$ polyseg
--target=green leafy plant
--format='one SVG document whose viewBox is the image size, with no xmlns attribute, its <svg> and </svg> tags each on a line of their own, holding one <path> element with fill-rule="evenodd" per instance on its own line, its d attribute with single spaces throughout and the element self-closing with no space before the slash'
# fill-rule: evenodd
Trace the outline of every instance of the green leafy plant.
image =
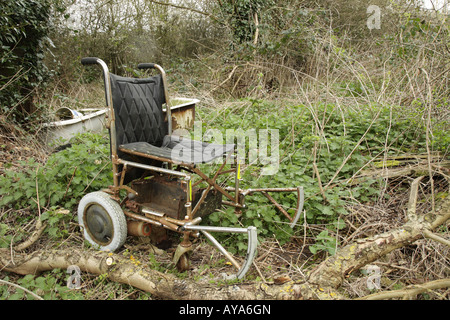
<svg viewBox="0 0 450 320">
<path fill-rule="evenodd" d="M 6 0 L 1 2 L 0 7 L 2 14 L 2 20 L 0 24 L 0 89 L 0 111 L 7 113 L 21 121 L 33 115 L 34 110 L 33 103 L 33 91 L 48 78 L 50 72 L 44 63 L 44 53 L 46 44 L 50 41 L 48 37 L 51 27 L 50 21 L 51 13 L 51 5 L 49 0 Z"/>
<path fill-rule="evenodd" d="M 326 251 L 333 256 L 336 250 L 337 242 L 335 237 L 330 236 L 328 230 L 324 230 L 314 239 L 316 240 L 315 244 L 309 246 L 309 250 L 314 254 L 318 252 L 319 251 Z"/>
<path fill-rule="evenodd" d="M 11 231 L 10 228 L 7 224 L 1 223 L 0 224 L 0 248 L 6 248 L 10 247 L 10 244 L 14 237 L 15 241 L 19 240 L 18 239 L 17 237 L 12 235 L 10 231 Z M 19 233 L 19 238 L 21 238 L 21 236 Z"/>
<path fill-rule="evenodd" d="M 277 174 L 268 176 L 260 176 L 261 164 L 256 163 L 246 167 L 242 173 L 242 188 L 303 186 L 306 197 L 304 208 L 306 213 L 300 217 L 299 224 L 307 223 L 328 226 L 331 231 L 345 227 L 342 217 L 348 214 L 346 207 L 348 201 L 368 202 L 379 199 L 383 181 L 375 179 L 368 179 L 355 185 L 335 183 L 322 194 L 313 165 L 313 155 L 315 151 L 315 161 L 323 186 L 334 178 L 334 182 L 342 182 L 348 180 L 375 156 L 384 154 L 393 155 L 404 152 L 426 152 L 424 125 L 419 123 L 415 126 L 411 126 L 411 121 L 416 121 L 416 116 L 406 113 L 401 107 L 376 105 L 360 107 L 356 112 L 349 108 L 343 112 L 334 105 L 320 104 L 314 107 L 314 112 L 323 116 L 322 132 L 315 132 L 316 121 L 310 109 L 303 105 L 284 105 L 280 107 L 272 102 L 250 98 L 238 101 L 243 107 L 229 108 L 225 111 L 218 111 L 211 109 L 202 109 L 198 110 L 204 122 L 203 132 L 212 128 L 221 132 L 226 138 L 226 129 L 238 128 L 244 131 L 251 129 L 278 129 L 280 139 L 280 161 Z M 225 226 L 253 225 L 257 227 L 260 239 L 275 236 L 281 244 L 288 242 L 298 229 L 291 229 L 285 217 L 260 194 L 255 194 L 246 198 L 247 207 L 239 218 L 232 207 L 212 214 L 208 218 L 210 224 Z M 326 230 L 315 236 L 316 243 L 312 248 L 313 252 L 326 251 L 332 254 L 336 245 L 336 239 Z M 272 196 L 293 216 L 297 201 L 295 193 L 273 193 Z M 220 239 L 229 246 L 230 251 L 245 253 L 247 237 L 241 234 L 228 238 L 224 236 Z M 448 138 L 448 133 L 435 136 L 432 142 L 437 147 Z M 250 150 L 247 140 L 245 148 L 246 156 Z"/>
<path fill-rule="evenodd" d="M 4 175 L 0 176 L 0 205 L 15 208 L 24 208 L 37 209 L 38 205 L 44 208 L 51 208 L 60 207 L 68 209 L 72 209 L 83 195 L 90 190 L 95 190 L 107 186 L 112 180 L 112 174 L 108 167 L 110 163 L 109 156 L 109 143 L 104 135 L 89 133 L 76 135 L 71 142 L 71 146 L 61 151 L 52 154 L 44 165 L 36 162 L 33 158 L 25 162 L 20 163 L 23 167 L 24 171 L 17 171 L 12 169 L 5 171 Z"/>
<path fill-rule="evenodd" d="M 41 221 L 46 221 L 48 224 L 45 231 L 51 238 L 55 240 L 60 239 L 64 239 L 68 235 L 69 225 L 70 222 L 73 221 L 73 216 L 69 210 L 62 209 L 58 208 L 50 208 L 50 210 L 45 211 L 41 216 Z"/>
<path fill-rule="evenodd" d="M 83 294 L 76 290 L 70 290 L 67 286 L 67 275 L 60 269 L 55 269 L 43 276 L 27 275 L 16 281 L 19 286 L 28 290 L 45 300 L 79 300 L 83 299 Z M 30 300 L 37 299 L 33 295 L 20 288 L 14 287 L 9 288 L 7 284 L 0 286 L 0 300 Z M 6 277 L 2 280 L 9 281 L 9 277 Z"/>
</svg>

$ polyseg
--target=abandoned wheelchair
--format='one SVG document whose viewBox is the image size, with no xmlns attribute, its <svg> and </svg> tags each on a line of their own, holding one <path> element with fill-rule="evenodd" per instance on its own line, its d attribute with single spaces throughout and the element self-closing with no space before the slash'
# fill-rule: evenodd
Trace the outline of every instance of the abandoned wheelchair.
<svg viewBox="0 0 450 320">
<path fill-rule="evenodd" d="M 187 270 L 189 266 L 189 255 L 193 248 L 193 240 L 203 234 L 231 263 L 238 271 L 230 277 L 243 278 L 251 266 L 257 250 L 257 229 L 253 226 L 238 228 L 200 225 L 202 218 L 225 205 L 234 206 L 238 211 L 245 208 L 244 197 L 255 192 L 262 192 L 291 222 L 292 228 L 297 221 L 303 208 L 303 191 L 302 187 L 292 188 L 239 189 L 241 165 L 237 160 L 235 144 L 213 144 L 193 140 L 173 134 L 172 108 L 168 93 L 166 75 L 161 66 L 151 63 L 138 64 L 138 69 L 156 69 L 156 75 L 145 78 L 133 78 L 123 77 L 110 73 L 107 65 L 103 60 L 93 57 L 86 57 L 81 60 L 82 65 L 100 65 L 103 71 L 106 103 L 109 112 L 106 125 L 109 131 L 111 156 L 113 175 L 113 184 L 100 191 L 89 193 L 82 198 L 78 207 L 78 220 L 87 241 L 97 248 L 104 251 L 115 251 L 125 243 L 127 236 L 147 236 L 157 243 L 163 241 L 167 235 L 167 230 L 181 234 L 180 243 L 173 254 L 173 261 L 180 271 Z M 241 264 L 212 236 L 213 232 L 244 233 L 248 234 L 248 246 L 245 259 Z M 268 192 L 298 192 L 297 208 L 293 218 L 274 199 Z M 209 163 L 221 158 L 219 169 L 210 176 L 199 170 L 200 164 Z M 226 187 L 217 180 L 225 176 L 231 176 L 234 181 L 233 185 Z"/>
</svg>

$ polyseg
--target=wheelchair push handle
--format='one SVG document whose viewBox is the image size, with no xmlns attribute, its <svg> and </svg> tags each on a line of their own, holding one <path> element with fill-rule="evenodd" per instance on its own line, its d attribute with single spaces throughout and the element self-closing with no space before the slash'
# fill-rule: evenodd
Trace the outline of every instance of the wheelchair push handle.
<svg viewBox="0 0 450 320">
<path fill-rule="evenodd" d="M 100 65 L 103 71 L 104 82 L 105 90 L 105 94 L 106 104 L 108 107 L 112 107 L 112 103 L 111 96 L 112 96 L 110 84 L 109 70 L 107 65 L 102 59 L 95 57 L 85 57 L 81 59 L 81 64 L 85 66 L 98 64 L 99 65 Z"/>
<path fill-rule="evenodd" d="M 137 65 L 138 69 L 149 69 L 156 68 L 156 64 L 154 63 L 141 63 Z"/>
<path fill-rule="evenodd" d="M 96 57 L 86 57 L 81 59 L 81 64 L 84 65 L 90 65 L 97 64 L 100 59 Z"/>
<path fill-rule="evenodd" d="M 96 57 L 85 57 L 81 59 L 81 64 L 84 65 L 91 65 L 99 63 L 102 60 Z M 154 63 L 141 63 L 137 65 L 138 69 L 148 69 L 157 68 L 157 65 Z"/>
</svg>

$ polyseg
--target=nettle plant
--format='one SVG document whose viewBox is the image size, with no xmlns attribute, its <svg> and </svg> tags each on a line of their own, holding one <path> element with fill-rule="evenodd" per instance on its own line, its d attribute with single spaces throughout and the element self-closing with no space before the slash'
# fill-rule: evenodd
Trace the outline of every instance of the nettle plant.
<svg viewBox="0 0 450 320">
<path fill-rule="evenodd" d="M 281 245 L 304 231 L 299 225 L 305 223 L 319 226 L 323 230 L 307 236 L 316 239 L 309 249 L 313 253 L 325 251 L 333 255 L 338 245 L 337 233 L 346 227 L 343 217 L 348 214 L 346 206 L 353 201 L 364 202 L 380 200 L 383 180 L 368 179 L 355 185 L 343 184 L 374 157 L 378 155 L 425 151 L 425 126 L 417 125 L 411 127 L 411 121 L 401 108 L 380 106 L 364 106 L 355 111 L 343 111 L 333 105 L 322 105 L 314 106 L 316 114 L 320 114 L 320 120 L 312 114 L 311 109 L 303 105 L 279 106 L 267 101 L 247 99 L 242 107 L 230 108 L 226 110 L 202 109 L 198 111 L 206 127 L 222 130 L 224 136 L 227 129 L 238 127 L 243 130 L 267 128 L 279 130 L 279 161 L 278 171 L 272 175 L 261 175 L 261 166 L 257 164 L 245 164 L 242 176 L 242 188 L 303 186 L 305 193 L 304 213 L 301 217 L 296 228 L 292 229 L 284 216 L 261 195 L 255 194 L 247 199 L 248 208 L 243 211 L 241 216 L 236 216 L 232 207 L 226 211 L 211 214 L 208 218 L 212 223 L 227 226 L 252 225 L 257 226 L 260 239 L 274 236 Z M 271 195 L 293 216 L 295 210 L 297 198 L 295 193 L 275 193 Z M 220 240 L 236 251 L 243 251 L 246 247 L 245 235 L 236 235 L 232 238 Z M 334 178 L 332 185 L 321 192 L 316 173 L 313 167 L 314 162 L 324 186 Z"/>
<path fill-rule="evenodd" d="M 27 275 L 16 281 L 23 288 L 8 287 L 10 286 L 4 285 L 0 286 L 0 300 L 33 300 L 37 298 L 36 295 L 45 300 L 83 300 L 83 294 L 77 291 L 69 289 L 66 284 L 67 273 L 60 269 L 55 269 L 43 276 Z M 8 281 L 10 277 L 6 276 L 3 280 Z"/>
<path fill-rule="evenodd" d="M 112 180 L 112 172 L 110 168 L 111 163 L 109 159 L 109 143 L 106 135 L 91 133 L 84 133 L 76 136 L 70 142 L 70 147 L 50 155 L 46 163 L 42 164 L 32 158 L 19 163 L 23 169 L 19 171 L 6 165 L 6 170 L 0 178 L 0 206 L 15 209 L 27 209 L 37 213 L 39 209 L 42 213 L 41 220 L 47 220 L 50 226 L 45 232 L 56 238 L 64 236 L 58 227 L 61 222 L 68 222 L 73 220 L 72 210 L 86 192 L 99 189 L 110 184 Z M 6 235 L 6 228 L 0 228 Z M 0 247 L 5 244 L 0 243 Z"/>
<path fill-rule="evenodd" d="M 261 175 L 263 165 L 245 163 L 242 168 L 242 188 L 303 186 L 305 193 L 304 212 L 295 228 L 291 228 L 287 220 L 263 195 L 255 194 L 247 199 L 247 209 L 236 215 L 233 208 L 224 209 L 205 218 L 212 225 L 239 227 L 243 225 L 255 225 L 258 229 L 260 239 L 275 237 L 280 244 L 284 244 L 296 236 L 303 236 L 304 229 L 298 226 L 305 224 L 321 226 L 319 230 L 309 235 L 316 240 L 309 248 L 312 253 L 324 251 L 333 254 L 338 244 L 336 233 L 346 227 L 343 217 L 347 214 L 346 206 L 353 201 L 363 202 L 376 201 L 380 198 L 383 180 L 368 179 L 355 185 L 343 184 L 377 155 L 425 151 L 425 127 L 416 121 L 415 126 L 401 108 L 377 106 L 368 106 L 357 111 L 342 111 L 334 105 L 316 105 L 316 114 L 321 114 L 321 132 L 317 131 L 318 124 L 310 109 L 303 105 L 292 105 L 280 107 L 269 101 L 246 99 L 243 107 L 223 109 L 201 108 L 197 111 L 202 122 L 203 133 L 212 128 L 221 132 L 226 136 L 226 130 L 239 128 L 245 131 L 252 129 L 268 129 L 279 130 L 279 162 L 277 170 L 271 175 Z M 73 219 L 73 209 L 85 193 L 102 188 L 112 183 L 109 154 L 109 141 L 106 133 L 102 135 L 89 133 L 76 136 L 68 148 L 51 155 L 45 164 L 41 164 L 32 159 L 22 163 L 23 171 L 8 169 L 0 178 L 0 205 L 16 209 L 28 208 L 36 212 L 39 206 L 46 209 L 41 217 L 51 225 L 47 232 L 54 238 L 65 237 L 61 224 Z M 245 253 L 247 246 L 246 235 L 238 234 L 228 238 L 224 235 L 218 234 L 229 251 L 235 253 Z M 281 193 L 272 195 L 290 214 L 294 214 L 297 198 L 296 194 Z M 321 192 L 316 172 L 320 174 L 321 181 L 324 186 L 334 179 L 332 185 Z M 0 224 L 0 234 L 4 237 L 10 236 L 10 232 Z M 442 140 L 431 141 L 438 148 Z M 248 142 L 244 152 L 249 153 Z M 9 245 L 0 241 L 0 247 Z"/>
</svg>

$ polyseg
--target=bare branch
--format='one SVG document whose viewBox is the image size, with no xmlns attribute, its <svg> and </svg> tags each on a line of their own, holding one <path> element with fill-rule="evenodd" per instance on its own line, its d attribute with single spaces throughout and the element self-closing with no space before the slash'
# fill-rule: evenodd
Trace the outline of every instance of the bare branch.
<svg viewBox="0 0 450 320">
<path fill-rule="evenodd" d="M 208 17 L 214 20 L 218 21 L 219 19 L 213 15 L 209 13 L 192 8 L 179 5 L 171 4 L 173 3 L 164 2 L 153 0 L 146 0 L 148 1 L 155 4 L 173 7 L 179 9 L 191 11 Z"/>
<path fill-rule="evenodd" d="M 441 279 L 439 280 L 433 281 L 419 285 L 415 285 L 409 286 L 403 289 L 386 292 L 382 292 L 373 294 L 363 297 L 354 300 L 378 300 L 398 298 L 409 299 L 413 298 L 419 294 L 429 291 L 444 288 L 450 287 L 450 279 Z"/>
<path fill-rule="evenodd" d="M 14 251 L 22 251 L 26 249 L 36 242 L 39 238 L 45 229 L 47 225 L 48 224 L 44 223 L 40 220 L 38 220 L 36 224 L 36 229 L 32 235 L 25 241 L 14 247 L 13 248 Z"/>
<path fill-rule="evenodd" d="M 428 230 L 424 230 L 423 233 L 425 237 L 431 239 L 448 246 L 450 247 L 450 241 L 439 236 L 432 232 Z"/>
<path fill-rule="evenodd" d="M 35 298 L 39 300 L 44 300 L 43 298 L 29 290 L 23 287 L 8 281 L 2 280 L 0 278 L 0 284 L 4 284 L 8 285 L 13 286 L 22 290 L 30 294 Z"/>
</svg>

